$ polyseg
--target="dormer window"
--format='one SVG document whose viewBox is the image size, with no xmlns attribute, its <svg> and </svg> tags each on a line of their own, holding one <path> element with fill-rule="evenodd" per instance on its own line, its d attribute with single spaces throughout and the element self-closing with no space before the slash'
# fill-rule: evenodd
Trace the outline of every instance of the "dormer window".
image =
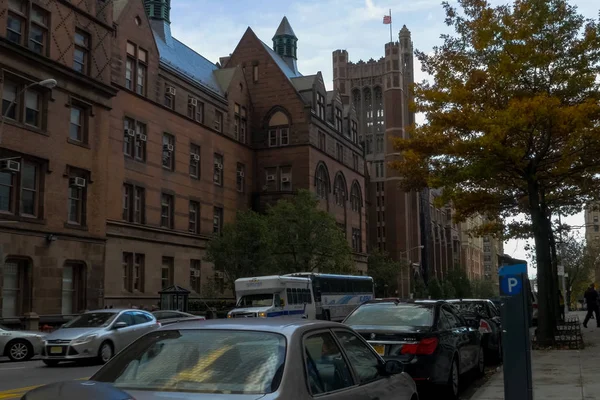
<svg viewBox="0 0 600 400">
<path fill-rule="evenodd" d="M 317 99 L 317 116 L 322 119 L 324 120 L 325 118 L 325 98 L 321 93 L 317 93 L 316 97 Z"/>
<path fill-rule="evenodd" d="M 342 127 L 342 111 L 341 109 L 336 107 L 335 110 L 335 122 L 336 130 L 339 130 L 337 131 L 342 132 L 343 128 Z"/>
</svg>

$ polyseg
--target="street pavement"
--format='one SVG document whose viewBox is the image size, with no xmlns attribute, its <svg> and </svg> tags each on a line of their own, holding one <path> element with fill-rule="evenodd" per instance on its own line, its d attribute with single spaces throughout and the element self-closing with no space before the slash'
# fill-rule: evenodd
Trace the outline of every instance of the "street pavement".
<svg viewBox="0 0 600 400">
<path fill-rule="evenodd" d="M 0 357 L 0 400 L 18 400 L 28 391 L 36 387 L 50 383 L 68 380 L 83 380 L 88 378 L 101 367 L 97 365 L 79 365 L 72 363 L 62 363 L 53 368 L 48 368 L 40 360 L 34 360 L 26 362 L 9 362 L 7 358 Z"/>
<path fill-rule="evenodd" d="M 532 360 L 533 394 L 534 400 L 546 399 L 551 400 L 600 400 L 600 365 L 597 360 L 600 355 L 600 328 L 595 327 L 597 321 L 591 320 L 586 329 L 582 327 L 585 349 L 581 350 L 532 350 Z M 504 400 L 504 383 L 502 369 L 472 396 L 470 400 Z M 570 313 L 577 315 L 582 322 L 585 316 L 584 312 Z"/>
</svg>

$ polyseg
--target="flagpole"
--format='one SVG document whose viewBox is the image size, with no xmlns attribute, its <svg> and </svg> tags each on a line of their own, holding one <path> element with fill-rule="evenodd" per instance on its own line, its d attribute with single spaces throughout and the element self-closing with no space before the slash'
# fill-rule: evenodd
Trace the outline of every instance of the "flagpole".
<svg viewBox="0 0 600 400">
<path fill-rule="evenodd" d="M 389 9 L 390 23 L 390 42 L 393 43 L 392 26 L 392 16 L 391 9 Z"/>
</svg>

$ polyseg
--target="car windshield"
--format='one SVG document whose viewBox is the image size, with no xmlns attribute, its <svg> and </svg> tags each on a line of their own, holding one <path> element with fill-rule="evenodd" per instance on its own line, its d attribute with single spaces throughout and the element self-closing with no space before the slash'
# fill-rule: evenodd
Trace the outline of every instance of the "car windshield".
<svg viewBox="0 0 600 400">
<path fill-rule="evenodd" d="M 119 313 L 100 312 L 95 313 L 86 313 L 79 316 L 70 321 L 62 327 L 64 328 L 92 328 L 105 327 L 109 325 L 116 317 Z"/>
<path fill-rule="evenodd" d="M 345 319 L 344 323 L 348 325 L 364 325 L 387 326 L 397 326 L 430 327 L 433 322 L 433 306 L 412 304 L 378 303 L 366 304 L 359 307 Z"/>
<path fill-rule="evenodd" d="M 454 302 L 456 303 L 451 303 L 461 311 L 464 311 L 482 314 L 487 314 L 487 312 L 483 303 L 479 302 Z"/>
<path fill-rule="evenodd" d="M 111 383 L 124 390 L 171 391 L 206 393 L 266 394 L 277 390 L 283 371 L 286 349 L 286 340 L 282 335 L 274 333 L 232 330 L 165 330 L 151 333 L 143 337 L 122 352 L 97 373 L 91 380 Z"/>
<path fill-rule="evenodd" d="M 259 294 L 245 295 L 240 298 L 237 304 L 237 307 L 267 307 L 273 305 L 273 299 L 274 295 L 270 293 L 266 293 L 264 294 Z"/>
</svg>

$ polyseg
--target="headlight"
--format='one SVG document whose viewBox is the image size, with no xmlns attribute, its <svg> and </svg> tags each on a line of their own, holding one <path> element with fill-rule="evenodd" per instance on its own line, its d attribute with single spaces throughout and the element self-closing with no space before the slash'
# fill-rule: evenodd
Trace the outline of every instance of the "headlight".
<svg viewBox="0 0 600 400">
<path fill-rule="evenodd" d="M 265 318 L 267 317 L 267 313 L 265 312 L 259 312 L 258 315 L 258 317 Z"/>
<path fill-rule="evenodd" d="M 96 338 L 99 335 L 95 334 L 90 335 L 84 336 L 74 339 L 72 342 L 73 345 L 88 343 L 89 342 Z"/>
</svg>

